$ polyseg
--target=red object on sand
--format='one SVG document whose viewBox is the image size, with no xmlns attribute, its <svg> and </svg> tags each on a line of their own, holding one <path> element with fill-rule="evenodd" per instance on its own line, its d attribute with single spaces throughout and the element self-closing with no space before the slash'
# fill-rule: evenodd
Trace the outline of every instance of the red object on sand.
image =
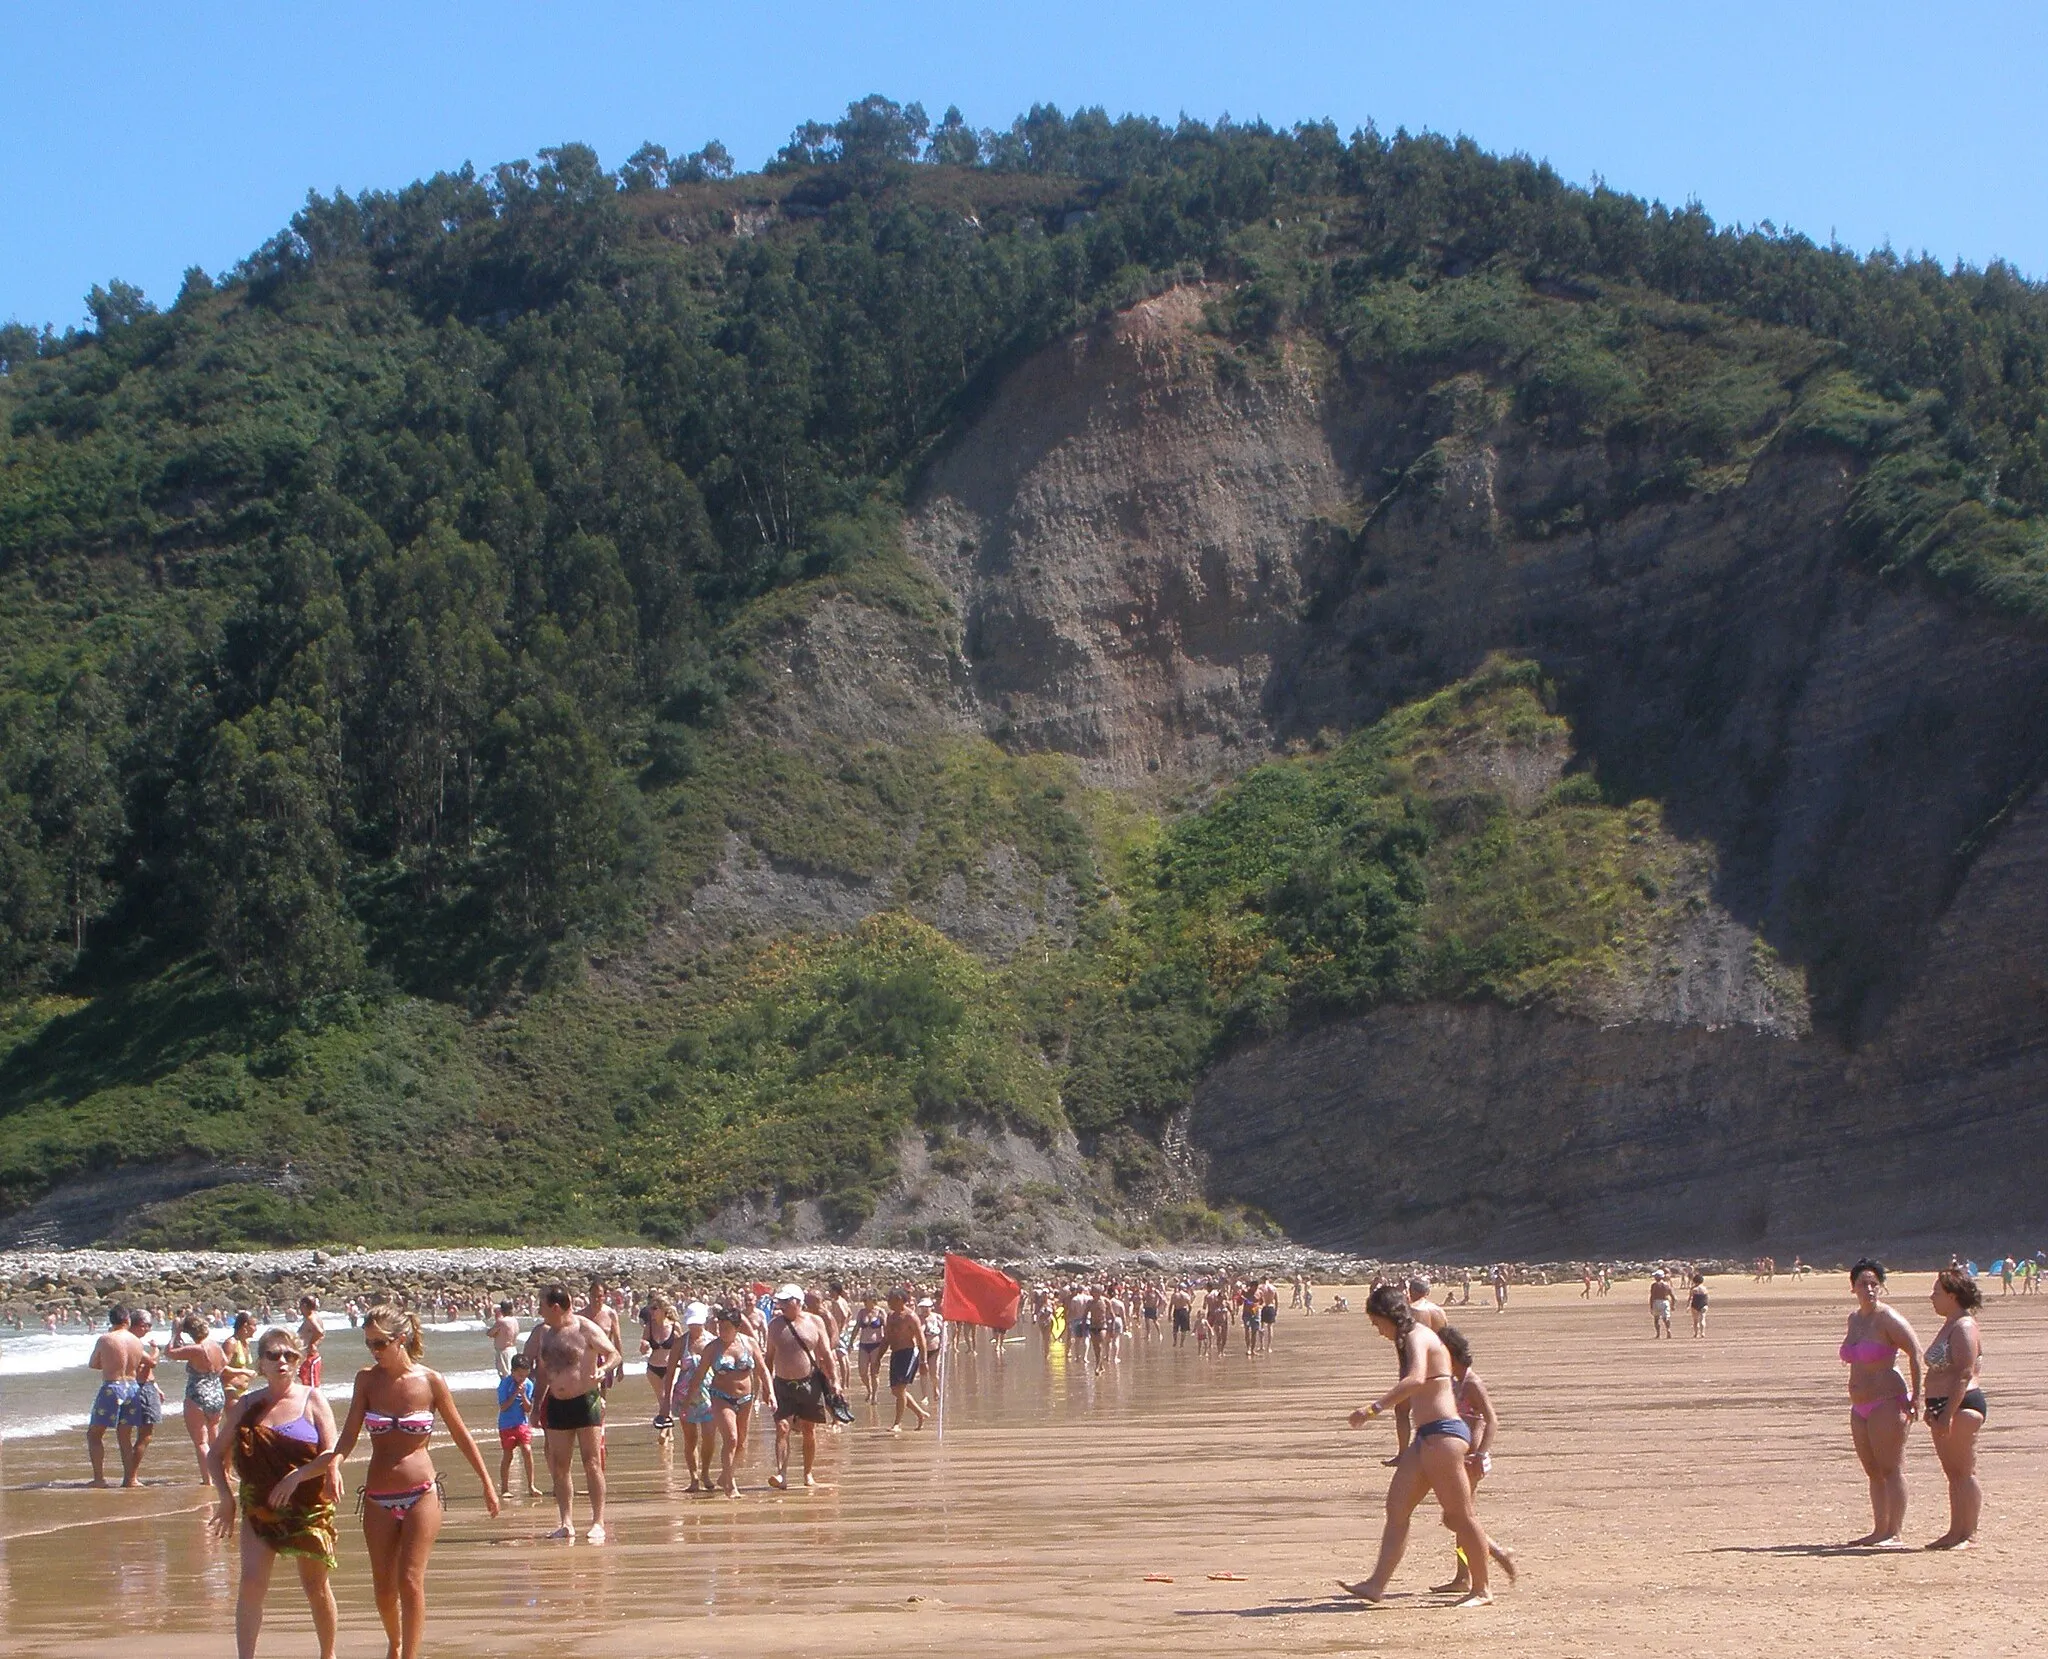
<svg viewBox="0 0 2048 1659">
<path fill-rule="evenodd" d="M 949 1322 L 986 1326 L 1000 1331 L 1010 1329 L 1017 1323 L 1021 1298 L 1021 1285 L 1007 1274 L 963 1256 L 949 1253 L 945 1258 L 941 1314 Z"/>
</svg>

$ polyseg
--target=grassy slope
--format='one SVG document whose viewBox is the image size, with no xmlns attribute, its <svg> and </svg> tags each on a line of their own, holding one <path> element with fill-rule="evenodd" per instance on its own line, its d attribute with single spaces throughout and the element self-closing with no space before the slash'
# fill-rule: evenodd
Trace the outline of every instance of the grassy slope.
<svg viewBox="0 0 2048 1659">
<path fill-rule="evenodd" d="M 420 999 L 346 1000 L 290 1018 L 254 1019 L 202 964 L 184 963 L 131 990 L 90 1002 L 48 997 L 9 1010 L 0 1073 L 0 1184 L 17 1201 L 64 1174 L 117 1162 L 184 1156 L 291 1168 L 291 1182 L 227 1187 L 153 1211 L 138 1236 L 154 1242 L 441 1238 L 699 1238 L 724 1202 L 769 1191 L 819 1194 L 837 1225 L 857 1224 L 889 1177 L 898 1134 L 980 1118 L 1042 1135 L 1074 1122 L 1132 1188 L 1126 1228 L 1191 1223 L 1146 1212 L 1147 1123 L 1175 1105 L 1216 1045 L 1322 1008 L 1428 995 L 1574 1002 L 1623 969 L 1632 944 L 1668 928 L 1695 887 L 1674 878 L 1707 856 L 1667 835 L 1651 802 L 1607 805 L 1585 777 L 1568 777 L 1521 804 L 1473 783 L 1475 756 L 1562 762 L 1569 737 L 1527 665 L 1501 664 L 1332 748 L 1267 764 L 1171 826 L 1075 787 L 1056 756 L 1017 760 L 976 742 L 875 755 L 874 767 L 921 802 L 923 832 L 894 877 L 906 902 L 990 840 L 1008 840 L 1041 868 L 1084 877 L 1080 946 L 987 965 L 900 909 L 877 915 L 847 936 L 750 939 L 541 992 L 515 1012 L 474 1021 Z M 803 778 L 816 810 L 788 817 L 758 811 L 759 752 L 740 746 L 705 767 L 755 806 L 747 825 L 794 856 L 805 834 L 880 848 L 902 829 L 903 802 L 857 770 Z M 1304 924 L 1277 897 L 1304 868 L 1341 887 L 1345 870 L 1385 871 L 1379 831 L 1401 824 L 1421 882 L 1401 897 L 1368 973 L 1341 981 L 1350 935 L 1325 917 Z"/>
</svg>

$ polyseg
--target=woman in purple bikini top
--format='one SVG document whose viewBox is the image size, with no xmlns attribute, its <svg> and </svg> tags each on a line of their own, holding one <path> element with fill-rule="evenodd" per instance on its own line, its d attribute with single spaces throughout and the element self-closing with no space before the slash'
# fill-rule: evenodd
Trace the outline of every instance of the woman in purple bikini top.
<svg viewBox="0 0 2048 1659">
<path fill-rule="evenodd" d="M 1886 1272 L 1881 1263 L 1867 1258 L 1858 1262 L 1850 1275 L 1858 1306 L 1850 1314 L 1838 1357 L 1848 1366 L 1852 1440 L 1869 1484 L 1873 1516 L 1872 1532 L 1854 1542 L 1860 1545 L 1884 1545 L 1898 1541 L 1907 1501 L 1902 1467 L 1908 1427 L 1916 1414 L 1922 1379 L 1922 1349 L 1910 1324 L 1881 1298 Z M 1903 1351 L 1910 1361 L 1911 1386 L 1897 1369 L 1896 1356 Z"/>
</svg>

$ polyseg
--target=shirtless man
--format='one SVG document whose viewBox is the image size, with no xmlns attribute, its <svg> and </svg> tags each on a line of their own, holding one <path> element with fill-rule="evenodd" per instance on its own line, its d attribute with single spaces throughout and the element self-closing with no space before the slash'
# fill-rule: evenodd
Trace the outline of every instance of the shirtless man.
<svg viewBox="0 0 2048 1659">
<path fill-rule="evenodd" d="M 496 1316 L 490 1327 L 489 1335 L 494 1349 L 497 1373 L 501 1379 L 510 1375 L 512 1360 L 520 1345 L 520 1334 L 512 1300 L 506 1299 L 498 1302 Z"/>
<path fill-rule="evenodd" d="M 1654 1273 L 1649 1292 L 1650 1306 L 1653 1318 L 1653 1338 L 1672 1338 L 1671 1315 L 1674 1294 L 1673 1288 L 1663 1269 L 1659 1268 Z"/>
<path fill-rule="evenodd" d="M 134 1443 L 134 1431 L 148 1422 L 148 1414 L 142 1402 L 140 1377 L 147 1355 L 141 1341 L 130 1331 L 130 1312 L 118 1304 L 109 1310 L 107 1330 L 97 1340 L 87 1363 L 100 1372 L 103 1379 L 94 1399 L 87 1435 L 88 1451 L 93 1474 L 91 1486 L 105 1488 L 104 1441 L 107 1427 L 116 1427 L 124 1486 L 135 1486 L 139 1456 Z"/>
<path fill-rule="evenodd" d="M 1176 1282 L 1169 1300 L 1169 1314 L 1172 1331 L 1171 1346 L 1176 1349 L 1182 1347 L 1190 1334 L 1192 1323 L 1192 1297 L 1185 1280 Z"/>
<path fill-rule="evenodd" d="M 827 1282 L 826 1293 L 822 1301 L 822 1312 L 834 1336 L 835 1343 L 842 1353 L 846 1346 L 845 1333 L 852 1318 L 853 1305 L 841 1281 L 831 1280 Z"/>
<path fill-rule="evenodd" d="M 775 1313 L 768 1323 L 767 1336 L 775 1427 L 775 1472 L 768 1483 L 779 1491 L 788 1489 L 788 1465 L 792 1422 L 801 1425 L 803 1480 L 806 1488 L 815 1488 L 816 1427 L 831 1420 L 824 1394 L 835 1379 L 831 1332 L 826 1319 L 807 1307 L 805 1292 L 796 1283 L 785 1283 L 774 1292 Z"/>
<path fill-rule="evenodd" d="M 602 1433 L 604 1410 L 601 1377 L 623 1363 L 618 1345 L 594 1319 L 573 1311 L 571 1294 L 565 1286 L 555 1283 L 541 1293 L 541 1320 L 529 1336 L 526 1352 L 534 1370 L 536 1385 L 533 1413 L 544 1429 L 545 1455 L 553 1483 L 560 1525 L 549 1537 L 574 1541 L 572 1458 L 579 1453 L 591 1501 L 592 1523 L 587 1532 L 589 1542 L 603 1544 L 607 1536 L 604 1522 L 606 1493 Z"/>
<path fill-rule="evenodd" d="M 600 1393 L 607 1393 L 623 1374 L 623 1339 L 618 1312 L 602 1280 L 594 1279 L 590 1282 L 588 1302 L 581 1315 L 597 1325 L 610 1341 L 618 1357 L 617 1362 L 607 1369 L 599 1381 Z"/>
<path fill-rule="evenodd" d="M 896 1403 L 892 1433 L 900 1433 L 902 1416 L 906 1404 L 916 1415 L 918 1429 L 923 1427 L 928 1414 L 923 1404 L 908 1391 L 926 1363 L 926 1342 L 922 1322 L 909 1306 L 906 1293 L 900 1289 L 891 1289 L 887 1297 L 888 1313 L 884 1329 L 884 1342 L 889 1354 L 890 1387 Z M 1072 1329 L 1070 1325 L 1068 1349 L 1073 1352 Z"/>
<path fill-rule="evenodd" d="M 323 1362 L 320 1345 L 324 1337 L 324 1326 L 319 1317 L 319 1301 L 312 1294 L 304 1294 L 298 1304 L 302 1319 L 297 1331 L 302 1357 L 299 1370 L 299 1382 L 309 1387 L 319 1388 L 322 1380 Z"/>
<path fill-rule="evenodd" d="M 1430 1299 L 1431 1286 L 1428 1280 L 1418 1275 L 1409 1278 L 1404 1287 L 1405 1295 L 1415 1322 L 1438 1334 L 1448 1327 L 1448 1317 L 1443 1308 Z M 1411 1424 L 1407 1406 L 1404 1401 L 1396 1406 L 1397 1456 L 1384 1461 L 1384 1466 L 1392 1467 L 1399 1463 L 1399 1453 L 1407 1449 L 1411 1432 Z"/>
</svg>

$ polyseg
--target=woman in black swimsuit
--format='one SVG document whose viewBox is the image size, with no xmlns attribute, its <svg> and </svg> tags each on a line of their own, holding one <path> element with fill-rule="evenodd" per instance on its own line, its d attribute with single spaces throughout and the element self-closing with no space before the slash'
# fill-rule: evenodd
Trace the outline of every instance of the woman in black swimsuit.
<svg viewBox="0 0 2048 1659">
<path fill-rule="evenodd" d="M 1935 1313 L 1944 1320 L 1941 1331 L 1925 1351 L 1924 1417 L 1948 1482 L 1951 1519 L 1948 1530 L 1927 1548 L 1954 1549 L 1970 1547 L 1980 1518 L 1983 1496 L 1976 1472 L 1976 1441 L 1988 1416 L 1988 1400 L 1978 1383 L 1983 1344 L 1975 1312 L 1981 1307 L 1981 1292 L 1968 1274 L 1952 1269 L 1938 1273 L 1931 1298 Z"/>
<path fill-rule="evenodd" d="M 673 1407 L 674 1369 L 682 1334 L 674 1318 L 672 1305 L 663 1294 L 654 1292 L 642 1314 L 643 1329 L 642 1350 L 647 1355 L 647 1374 L 654 1397 L 654 1428 L 665 1432 L 672 1429 L 674 1421 Z"/>
</svg>

